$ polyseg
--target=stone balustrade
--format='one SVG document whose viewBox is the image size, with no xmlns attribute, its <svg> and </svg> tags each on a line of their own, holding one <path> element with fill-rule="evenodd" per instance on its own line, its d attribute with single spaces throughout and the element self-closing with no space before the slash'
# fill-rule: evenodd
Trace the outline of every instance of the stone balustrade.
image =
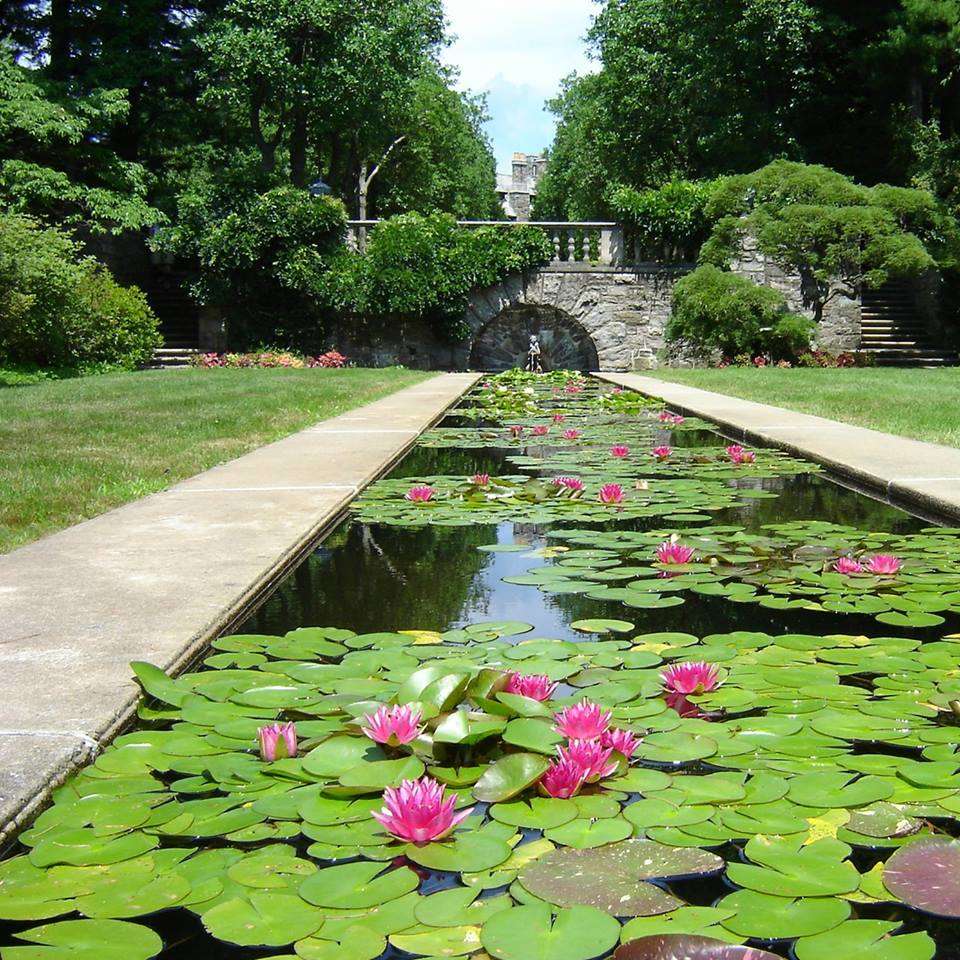
<svg viewBox="0 0 960 960">
<path fill-rule="evenodd" d="M 581 265 L 585 268 L 600 266 L 620 266 L 627 262 L 623 226 L 612 222 L 563 222 L 541 221 L 521 222 L 509 221 L 458 221 L 459 226 L 469 229 L 488 227 L 500 229 L 515 229 L 520 226 L 540 228 L 547 234 L 553 244 L 554 256 L 551 265 Z M 357 221 L 348 221 L 347 245 L 356 250 L 361 233 L 375 227 L 379 221 L 375 220 Z"/>
</svg>

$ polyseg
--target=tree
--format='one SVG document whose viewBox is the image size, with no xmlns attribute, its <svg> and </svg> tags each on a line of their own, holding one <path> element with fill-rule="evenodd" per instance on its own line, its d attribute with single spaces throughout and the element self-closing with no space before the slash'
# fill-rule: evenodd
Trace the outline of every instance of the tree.
<svg viewBox="0 0 960 960">
<path fill-rule="evenodd" d="M 162 221 L 162 214 L 147 201 L 149 175 L 141 165 L 121 159 L 105 143 L 108 133 L 128 115 L 129 105 L 122 90 L 97 90 L 83 96 L 69 96 L 61 86 L 45 80 L 14 62 L 10 48 L 0 46 L 0 163 L 0 205 L 10 211 L 30 214 L 49 224 L 81 226 L 93 232 L 138 230 Z"/>
<path fill-rule="evenodd" d="M 729 264 L 745 235 L 755 236 L 759 249 L 777 263 L 799 272 L 817 321 L 821 319 L 827 303 L 842 295 L 858 299 L 864 287 L 878 287 L 892 277 L 917 277 L 937 264 L 929 248 L 951 255 L 956 243 L 953 230 L 930 193 L 886 186 L 864 187 L 828 168 L 777 161 L 751 174 L 728 178 L 714 190 L 707 212 L 717 222 L 710 240 L 702 247 L 701 260 L 720 266 Z"/>
<path fill-rule="evenodd" d="M 233 0 L 198 42 L 206 57 L 204 103 L 224 110 L 235 122 L 243 124 L 260 155 L 263 172 L 278 173 L 293 186 L 304 187 L 321 171 L 342 196 L 360 199 L 361 170 L 364 182 L 398 139 L 409 132 L 402 128 L 409 116 L 417 79 L 444 36 L 440 0 L 385 0 L 376 4 L 347 3 L 342 0 Z"/>
<path fill-rule="evenodd" d="M 406 140 L 391 158 L 373 192 L 373 201 L 380 216 L 410 211 L 425 213 L 440 211 L 450 213 L 459 219 L 501 219 L 502 211 L 495 190 L 496 178 L 494 157 L 484 129 L 487 116 L 485 98 L 453 90 L 454 75 L 447 69 L 428 67 L 416 82 Z"/>
</svg>

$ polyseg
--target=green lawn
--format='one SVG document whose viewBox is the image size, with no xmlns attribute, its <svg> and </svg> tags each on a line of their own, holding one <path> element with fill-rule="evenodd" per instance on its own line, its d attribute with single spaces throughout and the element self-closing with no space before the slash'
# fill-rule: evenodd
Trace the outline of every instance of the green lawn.
<svg viewBox="0 0 960 960">
<path fill-rule="evenodd" d="M 650 372 L 657 378 L 755 401 L 763 402 L 870 428 L 932 442 L 960 447 L 960 368 L 930 369 L 859 368 L 855 369 L 782 369 L 727 368 L 723 369 L 667 369 Z"/>
<path fill-rule="evenodd" d="M 51 532 L 99 514 L 110 508 L 154 492 L 261 445 L 425 379 L 430 374 L 401 370 L 269 370 L 186 370 L 121 373 L 0 388 L 0 553 Z"/>
</svg>

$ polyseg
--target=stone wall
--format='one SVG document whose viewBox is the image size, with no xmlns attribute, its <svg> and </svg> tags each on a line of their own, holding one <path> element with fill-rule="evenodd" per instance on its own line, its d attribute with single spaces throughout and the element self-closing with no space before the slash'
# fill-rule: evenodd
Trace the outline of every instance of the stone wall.
<svg viewBox="0 0 960 960">
<path fill-rule="evenodd" d="M 801 274 L 786 270 L 758 250 L 756 240 L 749 236 L 744 238 L 738 256 L 731 264 L 732 271 L 761 285 L 773 288 L 783 294 L 790 310 L 812 318 L 814 314 L 810 298 L 805 291 L 805 284 Z M 860 344 L 861 330 L 861 305 L 859 301 L 839 291 L 825 306 L 823 316 L 815 334 L 814 342 L 816 347 L 834 353 L 857 350 Z"/>
<path fill-rule="evenodd" d="M 673 284 L 692 268 L 644 265 L 629 269 L 565 267 L 544 269 L 513 277 L 493 288 L 474 293 L 465 318 L 472 332 L 470 338 L 453 346 L 439 343 L 423 323 L 399 322 L 365 341 L 345 334 L 337 339 L 336 347 L 356 362 L 380 366 L 398 363 L 414 368 L 459 370 L 468 369 L 476 340 L 491 323 L 506 312 L 525 328 L 515 332 L 525 337 L 532 313 L 519 307 L 545 307 L 582 328 L 595 347 L 600 371 L 626 371 L 656 367 L 658 353 L 664 345 L 664 329 L 671 313 Z"/>
</svg>

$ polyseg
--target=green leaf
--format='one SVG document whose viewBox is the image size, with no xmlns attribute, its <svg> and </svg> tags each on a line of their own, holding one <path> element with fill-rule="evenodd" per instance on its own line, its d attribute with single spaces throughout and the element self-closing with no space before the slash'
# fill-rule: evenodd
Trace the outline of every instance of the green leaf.
<svg viewBox="0 0 960 960">
<path fill-rule="evenodd" d="M 588 907 L 575 907 L 559 911 L 554 919 L 549 906 L 533 904 L 509 909 L 496 914 L 483 925 L 481 937 L 483 947 L 495 960 L 591 960 L 606 954 L 619 940 L 620 926 L 614 918 L 598 910 Z"/>
</svg>

